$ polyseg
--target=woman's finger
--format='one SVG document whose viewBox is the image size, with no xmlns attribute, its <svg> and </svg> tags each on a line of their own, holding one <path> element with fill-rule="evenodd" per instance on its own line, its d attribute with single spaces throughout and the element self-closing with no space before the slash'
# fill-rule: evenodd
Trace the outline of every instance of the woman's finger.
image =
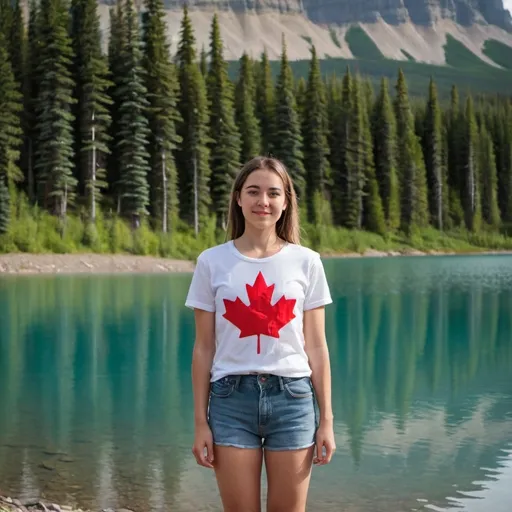
<svg viewBox="0 0 512 512">
<path fill-rule="evenodd" d="M 324 463 L 327 464 L 331 462 L 332 456 L 334 452 L 334 447 L 332 443 L 328 442 L 325 444 L 326 448 L 326 452 L 325 461 Z"/>
<path fill-rule="evenodd" d="M 209 445 L 206 441 L 205 443 L 202 450 L 201 451 L 201 465 L 207 468 L 213 468 L 213 466 L 209 460 L 208 459 L 210 452 L 206 451 L 208 450 L 207 446 Z"/>
<path fill-rule="evenodd" d="M 323 451 L 323 447 L 324 443 L 322 438 L 318 438 L 316 444 L 316 455 L 314 458 L 313 463 L 317 465 L 321 465 L 323 462 L 324 456 Z"/>
<path fill-rule="evenodd" d="M 214 459 L 214 453 L 213 446 L 213 442 L 210 438 L 206 443 L 207 451 L 207 459 L 210 464 L 210 467 L 214 467 L 212 466 Z"/>
</svg>

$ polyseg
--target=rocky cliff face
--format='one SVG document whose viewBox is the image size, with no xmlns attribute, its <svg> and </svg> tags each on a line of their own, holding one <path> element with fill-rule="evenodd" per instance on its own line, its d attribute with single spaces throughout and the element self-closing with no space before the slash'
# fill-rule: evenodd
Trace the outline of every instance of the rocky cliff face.
<svg viewBox="0 0 512 512">
<path fill-rule="evenodd" d="M 478 0 L 478 6 L 481 13 L 486 21 L 491 24 L 500 26 L 512 32 L 512 17 L 509 11 L 504 9 L 503 0 Z"/>
<path fill-rule="evenodd" d="M 214 7 L 221 10 L 231 10 L 235 12 L 245 12 L 249 11 L 260 12 L 276 11 L 283 13 L 301 13 L 315 23 L 326 24 L 342 24 L 358 22 L 371 23 L 380 18 L 390 24 L 397 25 L 409 19 L 413 24 L 430 26 L 440 19 L 449 19 L 465 26 L 484 21 L 512 32 L 512 19 L 509 12 L 503 8 L 503 0 L 164 0 L 167 9 L 180 9 L 186 1 L 191 8 L 209 8 Z M 104 0 L 106 4 L 111 0 Z"/>
<path fill-rule="evenodd" d="M 503 0 L 356 0 L 304 0 L 305 11 L 312 21 L 319 23 L 371 22 L 376 20 L 379 16 L 389 24 L 398 24 L 404 21 L 409 17 L 412 23 L 419 25 L 431 25 L 440 19 L 450 19 L 462 25 L 466 26 L 482 20 L 512 31 L 512 20 L 509 12 L 504 9 Z"/>
<path fill-rule="evenodd" d="M 164 0 L 165 7 L 172 9 L 181 8 L 183 4 L 187 3 L 190 8 L 207 8 L 214 7 L 223 10 L 232 10 L 236 12 L 254 11 L 258 12 L 275 11 L 286 13 L 304 13 L 303 4 L 303 0 Z"/>
</svg>

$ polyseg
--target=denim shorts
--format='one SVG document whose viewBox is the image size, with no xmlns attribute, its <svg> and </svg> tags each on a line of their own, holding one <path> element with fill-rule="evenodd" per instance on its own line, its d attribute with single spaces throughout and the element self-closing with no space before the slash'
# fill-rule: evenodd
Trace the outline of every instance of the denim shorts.
<svg viewBox="0 0 512 512">
<path fill-rule="evenodd" d="M 268 450 L 295 450 L 310 447 L 315 443 L 315 436 L 318 425 L 317 406 L 310 377 L 290 378 L 267 374 L 257 375 L 230 375 L 210 383 L 210 393 L 208 419 L 215 445 L 245 448 L 264 448 Z"/>
</svg>

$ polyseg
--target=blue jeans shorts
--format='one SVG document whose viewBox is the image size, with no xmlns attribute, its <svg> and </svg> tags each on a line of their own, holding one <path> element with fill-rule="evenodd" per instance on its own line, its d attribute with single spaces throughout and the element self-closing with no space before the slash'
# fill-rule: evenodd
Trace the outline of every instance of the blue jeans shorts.
<svg viewBox="0 0 512 512">
<path fill-rule="evenodd" d="M 210 383 L 210 392 L 208 418 L 215 445 L 245 448 L 264 448 L 268 450 L 295 450 L 310 447 L 315 443 L 315 436 L 318 425 L 317 406 L 310 377 L 290 378 L 267 374 L 257 375 L 230 375 Z"/>
</svg>

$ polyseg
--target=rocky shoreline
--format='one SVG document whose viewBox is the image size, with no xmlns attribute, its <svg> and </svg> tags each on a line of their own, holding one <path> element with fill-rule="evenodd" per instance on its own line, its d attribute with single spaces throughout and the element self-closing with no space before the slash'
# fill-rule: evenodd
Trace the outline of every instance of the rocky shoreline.
<svg viewBox="0 0 512 512">
<path fill-rule="evenodd" d="M 49 254 L 11 253 L 0 255 L 0 274 L 100 274 L 123 273 L 173 273 L 180 272 L 188 273 L 193 272 L 195 265 L 194 261 L 124 254 L 97 254 L 93 253 L 73 254 Z M 441 251 L 433 250 L 425 252 L 411 248 L 399 251 L 380 251 L 372 249 L 368 249 L 361 253 L 322 253 L 322 257 L 334 258 L 386 257 L 473 254 L 483 255 L 488 254 L 512 254 L 512 251 L 476 251 L 472 253 L 462 253 L 451 251 Z"/>
<path fill-rule="evenodd" d="M 93 512 L 88 510 L 76 509 L 67 505 L 58 505 L 45 500 L 35 499 L 28 499 L 20 500 L 0 495 L 0 512 L 70 512 Z M 98 512 L 134 512 L 129 509 L 124 508 L 120 509 L 102 509 Z"/>
<path fill-rule="evenodd" d="M 192 272 L 194 268 L 194 262 L 185 260 L 178 260 L 146 256 L 139 256 L 123 254 L 96 254 L 92 253 L 76 254 L 42 254 L 20 253 L 0 254 L 0 274 L 61 274 L 108 273 L 159 273 Z"/>
</svg>

